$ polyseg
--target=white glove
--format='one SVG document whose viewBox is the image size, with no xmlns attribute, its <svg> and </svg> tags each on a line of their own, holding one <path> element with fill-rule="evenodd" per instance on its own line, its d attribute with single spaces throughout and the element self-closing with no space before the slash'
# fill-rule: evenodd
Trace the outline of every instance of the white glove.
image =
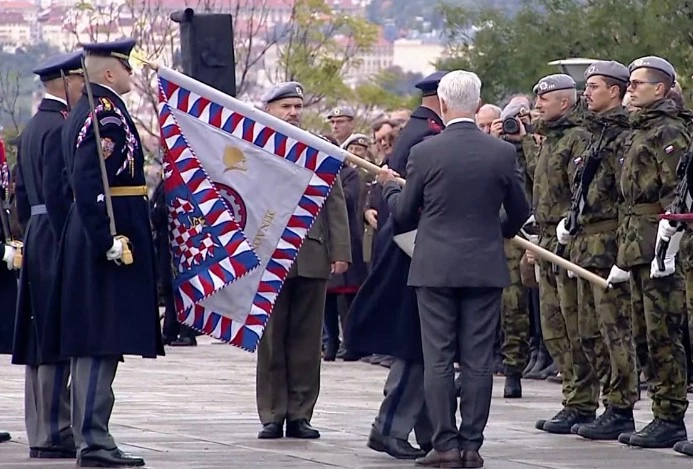
<svg viewBox="0 0 693 469">
<path fill-rule="evenodd" d="M 577 275 L 571 270 L 567 270 L 567 274 L 568 278 L 573 279 L 577 277 Z"/>
<path fill-rule="evenodd" d="M 629 281 L 630 277 L 630 272 L 622 270 L 617 265 L 613 265 L 608 276 L 607 281 L 610 284 L 616 284 L 625 282 Z"/>
<path fill-rule="evenodd" d="M 14 270 L 14 260 L 16 253 L 16 248 L 8 244 L 4 244 L 4 251 L 3 260 L 7 265 L 8 270 Z"/>
<path fill-rule="evenodd" d="M 658 239 L 668 239 L 672 237 L 676 233 L 677 229 L 677 225 L 675 222 L 672 227 L 672 222 L 669 220 L 663 219 L 659 221 L 657 235 Z M 670 212 L 666 212 L 667 214 Z"/>
<path fill-rule="evenodd" d="M 556 233 L 559 243 L 563 245 L 567 244 L 571 240 L 571 236 L 569 232 L 566 228 L 567 219 L 563 218 L 558 224 L 556 228 Z"/>
<path fill-rule="evenodd" d="M 117 264 L 121 260 L 123 252 L 123 246 L 121 241 L 115 238 L 114 237 L 112 247 L 107 251 L 106 256 L 109 261 L 115 261 Z"/>
<path fill-rule="evenodd" d="M 679 249 L 681 240 L 683 236 L 683 231 L 677 231 L 669 238 L 669 242 L 664 260 L 664 271 L 660 271 L 656 257 L 652 260 L 650 276 L 652 278 L 660 278 L 672 275 L 675 271 L 675 259 Z M 657 252 L 662 241 L 662 238 L 658 237 L 655 248 L 655 253 Z M 661 227 L 661 221 L 660 223 L 660 229 Z"/>
</svg>

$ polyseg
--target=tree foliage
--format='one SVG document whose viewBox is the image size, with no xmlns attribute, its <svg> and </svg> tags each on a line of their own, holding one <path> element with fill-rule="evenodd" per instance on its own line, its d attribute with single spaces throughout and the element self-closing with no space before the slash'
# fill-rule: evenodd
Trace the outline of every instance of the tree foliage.
<svg viewBox="0 0 693 469">
<path fill-rule="evenodd" d="M 507 17 L 499 10 L 488 8 L 442 7 L 451 57 L 440 65 L 449 69 L 461 68 L 476 71 L 483 83 L 482 95 L 486 101 L 498 101 L 515 92 L 528 92 L 541 76 L 557 72 L 556 68 L 546 64 L 552 60 L 576 57 L 618 61 L 626 65 L 636 58 L 649 55 L 658 55 L 670 61 L 679 72 L 678 80 L 684 88 L 690 81 L 689 73 L 693 64 L 693 36 L 690 32 L 690 25 L 693 18 L 693 3 L 676 0 L 527 0 L 515 16 Z"/>
</svg>

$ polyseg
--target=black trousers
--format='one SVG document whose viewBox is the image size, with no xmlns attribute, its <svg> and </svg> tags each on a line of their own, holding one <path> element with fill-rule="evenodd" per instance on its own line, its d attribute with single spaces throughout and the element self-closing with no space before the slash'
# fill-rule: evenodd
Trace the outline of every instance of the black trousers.
<svg viewBox="0 0 693 469">
<path fill-rule="evenodd" d="M 197 335 L 194 330 L 186 326 L 180 324 L 177 319 L 174 304 L 172 284 L 167 282 L 162 284 L 162 292 L 164 299 L 165 310 L 164 317 L 164 322 L 162 331 L 163 335 L 166 340 L 175 340 L 179 338 L 193 338 Z"/>
</svg>

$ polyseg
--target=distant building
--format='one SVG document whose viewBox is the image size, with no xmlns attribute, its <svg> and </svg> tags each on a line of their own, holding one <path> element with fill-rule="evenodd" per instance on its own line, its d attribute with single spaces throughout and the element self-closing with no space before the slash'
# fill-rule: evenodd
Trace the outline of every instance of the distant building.
<svg viewBox="0 0 693 469">
<path fill-rule="evenodd" d="M 434 62 L 445 56 L 445 47 L 439 41 L 435 41 L 424 39 L 396 39 L 393 44 L 393 65 L 399 67 L 405 72 L 419 73 L 425 75 L 435 72 Z"/>
</svg>

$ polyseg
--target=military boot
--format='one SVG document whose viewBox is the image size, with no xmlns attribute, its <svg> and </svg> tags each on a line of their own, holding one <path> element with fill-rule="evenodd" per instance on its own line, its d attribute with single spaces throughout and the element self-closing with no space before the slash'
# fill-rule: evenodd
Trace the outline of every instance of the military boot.
<svg viewBox="0 0 693 469">
<path fill-rule="evenodd" d="M 530 355 L 529 360 L 526 366 L 522 372 L 522 377 L 526 377 L 526 376 L 532 369 L 535 365 L 538 353 L 538 349 L 537 340 L 533 337 L 530 341 Z"/>
<path fill-rule="evenodd" d="M 676 452 L 690 456 L 693 456 L 693 442 L 684 441 L 680 441 L 675 444 L 673 448 Z"/>
<path fill-rule="evenodd" d="M 548 352 L 543 348 L 538 351 L 537 358 L 533 367 L 525 377 L 528 379 L 541 379 L 542 373 L 540 373 L 551 364 L 552 360 Z"/>
<path fill-rule="evenodd" d="M 545 369 L 540 372 L 540 379 L 547 380 L 552 377 L 557 377 L 558 375 L 558 368 L 556 364 L 552 361 L 550 365 L 548 365 Z M 562 379 L 561 377 L 560 383 L 562 383 Z"/>
<path fill-rule="evenodd" d="M 558 434 L 570 434 L 573 425 L 589 423 L 595 420 L 595 413 L 583 413 L 573 408 L 566 408 L 562 415 L 558 415 L 552 419 L 545 422 L 543 430 L 549 433 Z"/>
<path fill-rule="evenodd" d="M 579 425 L 576 433 L 583 438 L 594 440 L 618 440 L 620 434 L 627 433 L 631 433 L 635 431 L 635 426 L 632 409 L 617 409 L 610 406 L 593 422 Z"/>
<path fill-rule="evenodd" d="M 564 408 L 555 415 L 549 420 L 551 420 L 559 419 L 564 417 L 569 411 L 569 409 L 564 407 Z M 535 428 L 542 431 L 545 424 L 548 420 L 546 419 L 540 419 L 535 422 Z"/>
<path fill-rule="evenodd" d="M 669 421 L 658 418 L 656 418 L 640 431 L 634 433 L 631 437 L 629 443 L 632 446 L 636 446 L 646 448 L 671 448 L 678 442 L 687 440 L 687 433 L 685 425 L 682 419 L 678 421 Z"/>
<path fill-rule="evenodd" d="M 504 398 L 521 398 L 522 396 L 521 375 L 518 373 L 510 373 L 506 372 L 504 391 Z"/>
</svg>

